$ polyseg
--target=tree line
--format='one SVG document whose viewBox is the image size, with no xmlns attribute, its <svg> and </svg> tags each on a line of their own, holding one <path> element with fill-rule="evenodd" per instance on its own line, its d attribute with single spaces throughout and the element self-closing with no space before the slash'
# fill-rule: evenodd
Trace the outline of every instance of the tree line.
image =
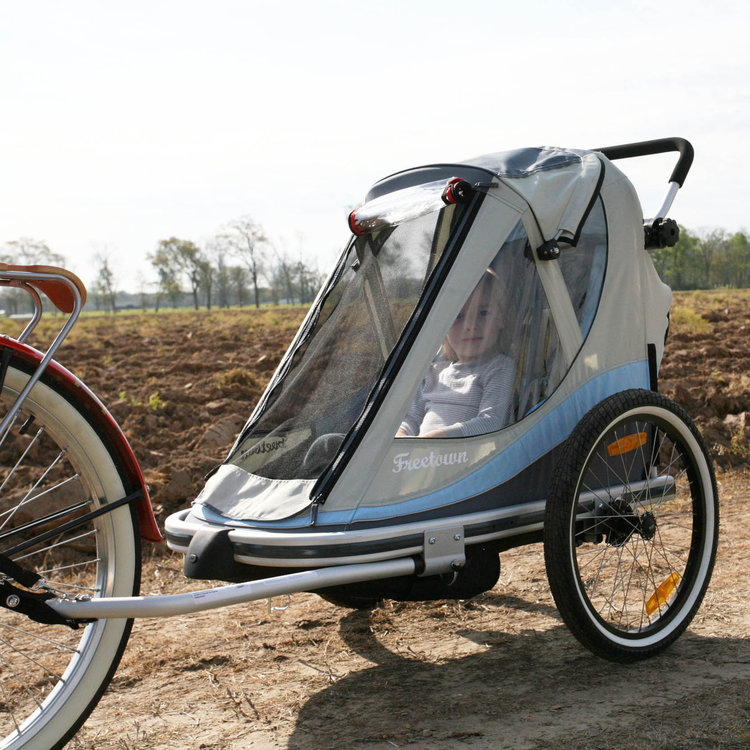
<svg viewBox="0 0 750 750">
<path fill-rule="evenodd" d="M 270 242 L 261 226 L 249 216 L 243 216 L 229 223 L 202 248 L 192 241 L 173 237 L 160 241 L 154 251 L 147 256 L 156 273 L 157 280 L 154 305 L 157 310 L 166 301 L 174 308 L 186 288 L 194 308 L 251 304 L 258 308 L 262 303 L 281 304 L 310 304 L 322 281 L 322 274 L 300 258 L 294 259 L 289 253 Z"/>
<path fill-rule="evenodd" d="M 321 272 L 300 257 L 295 258 L 288 252 L 270 241 L 262 227 L 249 216 L 243 216 L 227 224 L 216 235 L 201 246 L 191 240 L 174 237 L 161 240 L 147 258 L 153 272 L 150 277 L 140 271 L 136 296 L 118 290 L 112 254 L 107 248 L 98 249 L 91 260 L 94 277 L 89 290 L 89 298 L 96 309 L 114 311 L 123 307 L 153 308 L 191 306 L 205 308 L 269 304 L 310 304 L 323 280 Z M 0 262 L 65 266 L 65 257 L 54 252 L 43 242 L 28 237 L 6 243 L 0 250 Z M 2 296 L 2 303 L 9 315 L 25 311 L 31 303 L 25 292 L 15 289 L 5 289 Z"/>
<path fill-rule="evenodd" d="M 190 240 L 173 237 L 161 240 L 147 257 L 155 275 L 150 279 L 141 273 L 137 295 L 126 296 L 118 290 L 111 253 L 105 249 L 98 250 L 93 257 L 94 280 L 89 291 L 94 306 L 98 309 L 117 311 L 119 300 L 128 299 L 131 303 L 122 306 L 159 309 L 166 306 L 220 307 L 271 304 L 310 304 L 323 280 L 321 273 L 300 258 L 295 258 L 269 241 L 262 227 L 249 216 L 243 216 L 229 223 L 201 247 Z M 675 246 L 651 251 L 651 256 L 661 278 L 674 290 L 707 289 L 721 287 L 750 288 L 750 243 L 745 232 L 730 233 L 722 229 L 695 231 L 680 226 L 680 237 Z M 0 251 L 0 262 L 23 264 L 65 265 L 65 258 L 37 239 L 22 238 L 4 243 Z M 4 289 L 1 304 L 10 315 L 31 309 L 26 293 L 16 289 Z"/>
<path fill-rule="evenodd" d="M 674 290 L 708 289 L 721 287 L 742 288 L 750 288 L 750 246 L 747 235 L 742 231 L 731 234 L 721 228 L 702 232 L 693 232 L 681 226 L 679 239 L 675 246 L 652 251 L 651 254 L 660 277 Z"/>
</svg>

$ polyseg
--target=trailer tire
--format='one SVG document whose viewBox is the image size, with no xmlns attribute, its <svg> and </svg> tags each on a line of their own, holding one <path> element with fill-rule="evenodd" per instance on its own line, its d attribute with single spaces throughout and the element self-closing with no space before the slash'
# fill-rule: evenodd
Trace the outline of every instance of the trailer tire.
<svg viewBox="0 0 750 750">
<path fill-rule="evenodd" d="M 718 497 L 712 464 L 696 426 L 681 408 L 660 394 L 643 390 L 630 390 L 611 396 L 594 407 L 575 428 L 564 448 L 546 504 L 544 542 L 546 568 L 552 594 L 563 620 L 579 641 L 598 655 L 616 662 L 628 662 L 652 656 L 669 646 L 688 626 L 703 599 L 714 565 L 718 536 Z"/>
</svg>

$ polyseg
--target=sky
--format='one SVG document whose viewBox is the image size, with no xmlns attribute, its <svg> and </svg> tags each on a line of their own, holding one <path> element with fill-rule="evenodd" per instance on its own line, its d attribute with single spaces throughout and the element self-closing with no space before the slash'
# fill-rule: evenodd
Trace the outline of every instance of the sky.
<svg viewBox="0 0 750 750">
<path fill-rule="evenodd" d="M 27 237 L 46 242 L 89 285 L 93 280 L 97 252 L 109 255 L 119 287 L 133 291 L 155 277 L 146 255 L 172 235 L 204 245 L 231 220 L 248 215 L 261 225 L 276 248 L 328 272 L 347 239 L 346 217 L 377 179 L 405 168 L 527 146 L 590 148 L 671 136 L 687 137 L 696 149 L 695 163 L 669 215 L 696 232 L 719 227 L 731 232 L 750 227 L 750 179 L 740 154 L 750 139 L 750 3 L 730 0 L 603 3 L 599 0 L 507 2 L 503 0 L 382 0 L 375 2 L 325 0 L 95 1 L 32 0 L 0 5 L 0 243 Z M 646 216 L 659 209 L 675 154 L 617 162 L 636 184 Z"/>
</svg>

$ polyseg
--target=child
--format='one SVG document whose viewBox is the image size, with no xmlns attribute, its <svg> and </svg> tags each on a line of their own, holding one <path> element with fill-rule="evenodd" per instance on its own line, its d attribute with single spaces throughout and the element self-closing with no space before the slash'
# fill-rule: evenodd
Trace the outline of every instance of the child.
<svg viewBox="0 0 750 750">
<path fill-rule="evenodd" d="M 488 268 L 450 328 L 441 348 L 440 357 L 431 364 L 414 400 L 395 436 L 444 437 L 465 437 L 497 431 L 509 422 L 515 374 L 515 368 L 511 357 L 498 353 L 499 337 L 502 330 L 499 311 L 501 286 L 498 275 Z"/>
</svg>

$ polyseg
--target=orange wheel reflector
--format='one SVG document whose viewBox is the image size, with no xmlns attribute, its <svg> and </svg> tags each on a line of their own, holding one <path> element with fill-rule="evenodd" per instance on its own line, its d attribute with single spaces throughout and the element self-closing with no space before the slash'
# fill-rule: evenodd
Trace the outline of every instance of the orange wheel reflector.
<svg viewBox="0 0 750 750">
<path fill-rule="evenodd" d="M 647 433 L 641 432 L 625 436 L 608 445 L 607 449 L 610 457 L 617 456 L 634 450 L 647 442 Z"/>
<path fill-rule="evenodd" d="M 646 603 L 645 608 L 648 615 L 652 615 L 656 610 L 667 604 L 668 600 L 675 591 L 680 582 L 680 577 L 676 572 L 672 572 L 666 580 L 661 583 L 653 594 Z"/>
</svg>

